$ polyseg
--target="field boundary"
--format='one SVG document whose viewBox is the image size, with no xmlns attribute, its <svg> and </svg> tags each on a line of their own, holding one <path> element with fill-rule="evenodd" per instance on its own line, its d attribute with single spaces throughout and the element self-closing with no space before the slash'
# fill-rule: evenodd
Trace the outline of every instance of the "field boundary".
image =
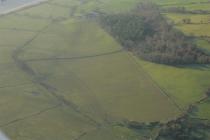
<svg viewBox="0 0 210 140">
<path fill-rule="evenodd" d="M 130 60 L 132 59 L 137 68 L 137 70 L 139 66 L 144 72 L 147 77 L 152 81 L 153 85 L 159 89 L 163 95 L 167 97 L 171 102 L 171 103 L 175 105 L 178 110 L 182 113 L 186 111 L 177 103 L 176 102 L 173 98 L 174 97 L 172 97 L 166 92 L 164 88 L 159 85 L 152 77 L 143 67 L 140 63 L 137 62 L 135 58 L 132 58 L 135 56 L 133 56 L 128 52 L 126 52 L 127 55 Z"/>
<path fill-rule="evenodd" d="M 28 59 L 23 61 L 30 62 L 45 61 L 55 61 L 70 60 L 79 60 L 83 59 L 92 58 L 103 56 L 110 55 L 123 52 L 123 49 L 119 49 L 121 50 L 118 50 L 110 52 L 103 53 L 94 55 L 81 56 L 69 57 L 65 57 L 61 58 L 63 57 L 58 58 L 60 57 L 51 58 L 47 58 L 33 59 Z"/>
<path fill-rule="evenodd" d="M 58 108 L 58 107 L 62 105 L 60 104 L 56 105 L 55 105 L 41 110 L 35 113 L 29 114 L 29 115 L 18 118 L 15 119 L 6 123 L 2 124 L 0 124 L 0 128 L 2 128 L 17 122 L 26 120 L 27 119 L 40 115 L 54 109 Z"/>
</svg>

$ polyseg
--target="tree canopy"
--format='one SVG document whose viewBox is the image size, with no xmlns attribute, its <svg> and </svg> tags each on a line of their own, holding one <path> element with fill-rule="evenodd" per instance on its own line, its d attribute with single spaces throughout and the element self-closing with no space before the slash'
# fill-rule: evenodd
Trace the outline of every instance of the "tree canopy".
<svg viewBox="0 0 210 140">
<path fill-rule="evenodd" d="M 131 51 L 140 57 L 146 60 L 158 63 L 174 65 L 179 64 L 204 64 L 210 62 L 210 56 L 209 56 L 195 45 L 190 37 L 185 36 L 183 33 L 173 28 L 173 26 L 167 23 L 166 19 L 160 14 L 159 9 L 155 5 L 148 3 L 144 4 L 141 4 L 134 10 L 128 13 L 112 14 L 103 14 L 100 19 L 103 26 L 108 32 L 114 36 L 116 40 L 117 40 L 127 49 Z"/>
</svg>

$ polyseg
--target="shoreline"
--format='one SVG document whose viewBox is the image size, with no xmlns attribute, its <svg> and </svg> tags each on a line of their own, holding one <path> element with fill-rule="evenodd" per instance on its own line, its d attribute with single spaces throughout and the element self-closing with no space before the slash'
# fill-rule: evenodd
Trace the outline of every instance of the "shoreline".
<svg viewBox="0 0 210 140">
<path fill-rule="evenodd" d="M 32 2 L 31 2 L 15 7 L 10 9 L 3 12 L 0 12 L 0 16 L 3 16 L 17 11 L 32 7 L 43 3 L 49 1 L 47 0 L 37 0 Z"/>
</svg>

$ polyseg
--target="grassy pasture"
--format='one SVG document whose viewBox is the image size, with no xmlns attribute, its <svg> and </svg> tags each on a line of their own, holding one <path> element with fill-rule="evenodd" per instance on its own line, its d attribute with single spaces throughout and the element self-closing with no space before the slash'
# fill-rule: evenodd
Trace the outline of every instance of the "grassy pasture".
<svg viewBox="0 0 210 140">
<path fill-rule="evenodd" d="M 176 26 L 179 30 L 183 31 L 186 35 L 190 35 L 199 37 L 200 36 L 210 36 L 210 31 L 209 33 L 210 28 L 210 24 L 203 24 L 195 25 L 191 24 L 187 25 L 186 24 L 184 25 L 180 25 Z"/>
<path fill-rule="evenodd" d="M 205 51 L 206 53 L 210 54 L 210 44 L 207 40 L 201 39 L 197 39 L 196 42 L 198 46 L 199 47 Z"/>
<path fill-rule="evenodd" d="M 51 16 L 51 12 L 52 13 L 54 8 L 56 7 L 54 6 L 52 6 L 46 3 L 47 4 L 42 4 L 28 9 L 17 12 L 18 14 L 25 15 L 34 15 L 32 16 L 36 15 L 34 16 L 44 17 L 46 18 Z"/>
<path fill-rule="evenodd" d="M 23 15 L 34 18 L 34 17 L 39 18 L 67 18 L 69 17 L 71 12 L 70 8 L 66 7 L 59 6 L 55 5 L 51 5 L 51 4 L 46 3 L 44 4 L 43 4 L 33 7 L 32 8 L 17 12 L 18 14 Z"/>
<path fill-rule="evenodd" d="M 189 10 L 203 10 L 210 11 L 210 3 L 205 3 L 201 4 L 197 3 L 197 4 L 188 5 L 184 5 L 185 8 Z"/>
<path fill-rule="evenodd" d="M 209 100 L 197 106 L 197 110 L 198 108 L 196 115 L 198 117 L 204 119 L 209 119 L 210 117 L 210 110 L 209 109 L 210 105 L 210 101 Z"/>
<path fill-rule="evenodd" d="M 56 140 L 60 139 L 65 140 L 74 139 L 89 140 L 108 139 L 112 140 L 137 139 L 138 135 L 135 132 L 125 128 L 110 126 L 108 122 L 113 123 L 126 119 L 138 121 L 164 121 L 179 115 L 180 113 L 174 104 L 164 95 L 162 90 L 158 86 L 165 90 L 181 107 L 186 108 L 189 104 L 194 102 L 201 98 L 204 92 L 210 85 L 209 79 L 210 75 L 208 65 L 177 68 L 140 61 L 126 52 L 108 53 L 121 50 L 121 46 L 96 23 L 80 19 L 70 18 L 71 11 L 71 7 L 77 7 L 75 15 L 83 15 L 90 12 L 95 9 L 100 8 L 106 12 L 120 12 L 127 11 L 139 1 L 135 0 L 96 1 L 92 0 L 82 2 L 74 0 L 51 0 L 55 5 L 48 3 L 33 7 L 13 14 L 0 18 L 0 85 L 4 88 L 0 88 L 0 111 L 8 112 L 0 116 L 0 122 L 3 126 L 7 122 L 13 121 L 12 123 L 0 128 L 14 140 Z M 58 103 L 58 100 L 46 89 L 35 83 L 33 77 L 29 76 L 24 72 L 17 68 L 12 59 L 12 55 L 16 47 L 20 46 L 33 37 L 36 32 L 28 31 L 18 31 L 10 28 L 26 29 L 36 31 L 40 30 L 50 22 L 50 18 L 61 18 L 69 18 L 64 22 L 51 24 L 47 29 L 34 40 L 24 48 L 24 50 L 19 57 L 23 60 L 35 60 L 26 62 L 37 74 L 35 78 L 50 85 L 56 89 L 56 93 L 66 101 L 74 104 L 78 110 L 68 105 L 61 105 L 54 108 Z M 103 125 L 99 130 L 93 122 L 88 119 L 86 115 Z M 208 107 L 205 105 L 200 107 L 204 114 Z M 77 59 L 55 60 L 62 57 Z M 205 42 L 198 42 L 202 46 L 206 47 Z M 164 3 L 174 3 L 170 0 L 165 0 Z M 157 0 L 158 4 L 164 2 Z M 16 119 L 20 119 L 19 121 L 13 122 Z M 10 111 L 6 110 L 11 107 Z M 84 58 L 88 56 L 94 57 Z"/>
<path fill-rule="evenodd" d="M 0 100 L 1 104 L 0 110 L 3 112 L 0 117 L 1 128 L 3 126 L 7 126 L 7 124 L 14 120 L 28 116 L 39 111 L 50 107 L 56 105 L 56 101 L 45 92 L 37 87 L 32 84 L 34 83 L 20 83 L 18 84 L 9 86 L 5 86 L 5 87 L 0 89 L 2 99 Z"/>
<path fill-rule="evenodd" d="M 139 137 L 136 133 L 128 129 L 120 127 L 114 127 L 110 124 L 126 119 L 140 121 L 165 121 L 174 117 L 180 114 L 177 108 L 162 92 L 153 82 L 142 69 L 135 64 L 133 57 L 124 52 L 119 44 L 96 23 L 81 19 L 70 18 L 70 13 L 72 6 L 78 6 L 75 15 L 83 15 L 95 9 L 95 5 L 100 7 L 101 3 L 95 4 L 95 1 L 89 1 L 81 6 L 76 0 L 68 1 L 68 6 L 65 0 L 61 1 L 50 1 L 54 4 L 47 3 L 17 12 L 0 18 L 0 55 L 0 74 L 0 84 L 3 88 L 0 88 L 0 104 L 5 105 L 0 107 L 0 111 L 8 113 L 0 116 L 0 124 L 1 128 L 11 139 L 18 140 L 38 140 L 36 139 L 55 140 L 59 139 L 66 140 L 80 138 L 84 133 L 88 133 L 82 139 L 97 139 L 102 136 L 105 139 L 127 139 Z M 48 24 L 52 18 L 61 18 L 69 18 L 67 21 L 53 23 L 33 40 L 33 41 L 26 45 L 18 57 L 22 60 L 36 60 L 26 62 L 36 73 L 35 77 L 31 76 L 17 67 L 12 57 L 14 51 L 23 45 Z M 120 7 L 117 3 L 109 6 L 117 7 L 116 11 L 120 11 L 125 8 L 119 8 L 122 6 L 127 8 L 138 1 L 129 2 L 124 0 Z M 36 80 L 49 84 L 53 87 L 59 97 L 57 97 L 49 90 L 38 84 Z M 56 61 L 52 59 L 73 57 L 82 59 Z M 98 130 L 93 120 L 104 126 Z M 57 98 L 64 100 L 67 104 L 57 105 L 60 103 Z M 55 4 L 64 4 L 71 8 L 65 7 Z M 47 61 L 35 59 L 50 59 Z M 105 9 L 110 10 L 108 5 Z M 8 111 L 8 107 L 13 109 Z"/>
<path fill-rule="evenodd" d="M 96 113 L 101 110 L 105 110 L 104 115 L 107 111 L 109 116 L 116 118 L 143 121 L 151 121 L 168 119 L 172 116 L 176 116 L 178 111 L 162 92 L 161 90 L 157 88 L 149 78 L 144 73 L 140 68 L 136 68 L 135 63 L 133 63 L 125 52 L 114 52 L 117 50 L 121 50 L 121 47 L 106 33 L 98 26 L 94 23 L 90 22 L 75 23 L 64 22 L 65 26 L 58 26 L 60 27 L 71 28 L 65 32 L 53 33 L 59 36 L 48 36 L 50 41 L 43 37 L 42 35 L 31 43 L 24 53 L 24 59 L 34 59 L 35 62 L 30 62 L 31 67 L 39 73 L 44 76 L 46 75 L 47 83 L 49 79 L 50 84 L 62 91 L 64 97 L 86 108 L 90 104 L 89 110 L 95 106 L 101 106 L 102 109 L 97 109 Z M 45 57 L 52 58 L 47 60 L 49 64 L 47 66 L 45 60 L 37 60 L 33 58 L 45 58 Z M 63 56 L 71 58 L 60 61 L 55 59 Z M 157 111 L 160 107 L 163 113 L 158 115 Z M 37 53 L 36 50 L 43 50 L 42 53 Z M 46 51 L 41 48 L 42 46 L 46 46 Z M 50 27 L 45 33 L 50 33 Z M 65 40 L 60 40 L 59 37 L 60 35 Z M 82 88 L 84 85 L 80 83 L 86 83 L 84 89 Z M 55 46 L 50 45 L 49 42 L 52 42 Z M 85 91 L 89 95 L 84 96 Z M 72 57 L 76 57 L 78 59 L 71 59 Z M 58 48 L 57 46 L 66 43 Z M 92 37 L 88 35 L 92 33 Z M 30 57 L 32 53 L 34 57 Z M 152 101 L 156 98 L 156 102 Z M 95 103 L 99 103 L 99 105 L 95 105 Z M 58 74 L 63 71 L 63 74 Z M 102 54 L 107 53 L 106 56 Z M 50 68 L 53 71 L 49 71 Z M 138 78 L 134 78 L 138 75 Z M 145 108 L 146 105 L 148 109 Z"/>
<path fill-rule="evenodd" d="M 106 57 L 96 58 L 92 60 L 86 60 L 82 61 L 74 62 L 73 66 L 76 66 L 73 70 L 75 73 L 78 72 L 78 76 L 82 78 L 84 81 L 94 92 L 94 94 L 103 108 L 108 112 L 108 116 L 113 116 L 121 119 L 125 119 L 141 121 L 149 121 L 162 120 L 170 118 L 170 116 L 176 116 L 178 111 L 168 99 L 161 92 L 144 73 L 141 69 L 135 68 L 134 63 L 131 62 L 134 60 L 128 60 L 127 54 L 121 53 L 116 53 L 118 54 L 108 56 L 109 58 Z M 161 115 L 157 115 L 159 111 L 162 112 Z M 92 67 L 88 67 L 88 63 L 92 65 Z M 80 69 L 80 67 L 84 67 L 84 69 Z M 102 70 L 106 70 L 105 74 Z M 135 75 L 139 75 L 137 79 Z M 103 80 L 107 78 L 110 80 Z M 97 85 L 96 87 L 93 85 Z M 167 107 L 165 106 L 167 103 Z M 159 110 L 158 112 L 155 111 Z"/>
<path fill-rule="evenodd" d="M 101 1 L 100 8 L 103 11 L 112 13 L 115 12 L 113 13 L 123 12 L 127 12 L 134 7 L 140 2 L 143 0 L 128 0 L 130 1 L 126 0 L 107 0 L 105 1 Z"/>
<path fill-rule="evenodd" d="M 193 3 L 197 3 L 208 2 L 208 0 L 175 0 L 177 1 L 171 0 L 151 0 L 161 6 L 172 6 L 187 5 L 191 5 Z"/>
<path fill-rule="evenodd" d="M 12 14 L 1 18 L 0 21 L 0 30 L 3 29 L 9 29 L 13 30 L 26 31 L 30 32 L 37 31 L 41 29 L 48 24 L 49 24 L 49 21 L 41 19 L 35 19 L 22 16 L 14 15 L 16 14 Z"/>
<path fill-rule="evenodd" d="M 89 1 L 81 2 L 75 11 L 75 15 L 78 16 L 83 16 L 88 13 L 91 13 L 96 10 L 100 8 L 97 8 L 100 6 L 101 2 L 97 0 L 87 0 Z"/>
<path fill-rule="evenodd" d="M 156 64 L 143 61 L 138 62 L 143 66 L 145 70 L 149 73 L 160 86 L 165 89 L 165 90 L 171 97 L 175 99 L 178 104 L 185 108 L 186 107 L 190 104 L 193 103 L 202 98 L 205 92 L 209 87 L 210 83 L 209 79 L 210 77 L 209 66 L 207 65 L 188 66 L 184 67 L 185 66 L 178 67 L 174 67 Z"/>
<path fill-rule="evenodd" d="M 22 45 L 27 39 L 31 38 L 34 34 L 33 32 L 25 32 L 13 30 L 2 29 L 1 31 L 0 29 L 0 44 L 2 48 L 3 48 L 2 46 L 15 47 L 18 45 Z"/>
<path fill-rule="evenodd" d="M 176 24 L 184 24 L 183 21 L 183 19 L 189 19 L 192 21 L 190 22 L 194 24 L 209 23 L 210 21 L 209 21 L 210 19 L 210 15 L 194 14 L 180 14 L 172 13 L 168 13 L 163 15 L 165 16 L 171 20 Z"/>
<path fill-rule="evenodd" d="M 63 5 L 71 7 L 73 6 L 77 6 L 81 4 L 82 2 L 81 1 L 71 0 L 50 0 L 49 2 L 52 4 L 56 4 L 60 5 L 64 6 Z M 85 0 L 88 1 L 90 0 Z"/>
<path fill-rule="evenodd" d="M 28 84 L 32 83 L 30 81 L 31 79 L 27 77 L 23 72 L 22 74 L 22 71 L 17 68 L 15 64 L 10 62 L 11 63 L 1 63 L 0 66 L 0 84 L 2 88 L 8 87 L 8 89 L 11 85 L 11 87 L 15 86 L 13 87 L 20 85 Z M 3 58 L 1 59 L 7 59 L 5 58 L 7 57 Z"/>
<path fill-rule="evenodd" d="M 95 130 L 95 129 L 91 123 L 90 123 L 81 116 L 76 113 L 72 110 L 67 107 L 60 107 L 47 111 L 44 113 L 36 116 L 30 117 L 22 121 L 20 121 L 14 124 L 4 127 L 5 132 L 12 138 L 10 139 L 19 140 L 36 140 L 41 139 L 50 140 L 54 140 L 63 139 L 61 140 L 77 139 L 82 133 L 90 131 Z"/>
<path fill-rule="evenodd" d="M 78 137 L 83 131 L 94 129 L 94 125 L 85 118 L 70 108 L 62 107 L 57 108 L 58 102 L 47 90 L 40 86 L 36 84 L 34 84 L 31 78 L 17 67 L 12 58 L 15 49 L 16 49 L 24 44 L 33 37 L 36 32 L 33 32 L 41 29 L 47 25 L 48 21 L 44 20 L 33 19 L 30 17 L 26 17 L 20 16 L 10 15 L 1 18 L 1 27 L 0 34 L 1 38 L 0 40 L 1 44 L 0 49 L 1 54 L 0 56 L 1 60 L 0 69 L 1 76 L 0 81 L 0 96 L 2 97 L 0 101 L 1 106 L 0 108 L 1 112 L 0 119 L 1 128 L 10 138 L 15 140 L 32 139 L 74 139 Z M 32 31 L 25 31 L 27 30 L 34 30 Z"/>
<path fill-rule="evenodd" d="M 167 4 L 161 4 L 163 5 L 156 3 L 159 5 L 164 9 L 166 9 L 172 7 L 177 7 L 184 8 L 189 11 L 194 11 L 201 10 L 208 11 L 210 10 L 209 7 L 210 3 L 208 2 L 209 3 L 196 2 L 192 3 L 194 2 L 189 3 L 191 2 L 187 3 L 181 3 Z"/>
<path fill-rule="evenodd" d="M 138 139 L 144 139 L 144 136 L 140 134 L 139 133 L 139 132 L 132 131 L 126 128 L 117 127 L 117 126 L 115 127 L 107 127 L 97 131 L 93 131 L 91 132 L 87 135 L 80 139 L 83 140 L 98 140 L 98 139 L 103 140 L 112 139 L 117 140 L 121 140 Z"/>
<path fill-rule="evenodd" d="M 1 58 L 4 58 L 0 60 L 0 64 L 6 64 L 14 62 L 13 61 L 12 56 L 11 58 L 12 52 L 13 50 L 14 52 L 14 48 L 10 47 L 12 46 L 2 45 L 0 48 L 1 51 L 0 52 Z"/>
<path fill-rule="evenodd" d="M 132 62 L 130 62 L 124 53 L 118 53 L 112 55 L 86 59 L 76 60 L 68 62 L 58 62 L 55 64 L 46 65 L 44 62 L 32 62 L 31 65 L 36 71 L 40 71 L 41 68 L 41 75 L 46 76 L 47 82 L 48 82 L 59 90 L 60 90 L 64 97 L 74 102 L 81 107 L 86 112 L 90 112 L 97 115 L 102 111 L 102 113 L 107 115 L 112 120 L 121 120 L 125 119 L 141 121 L 152 121 L 168 119 L 172 116 L 176 116 L 178 111 L 168 99 L 161 92 L 144 73 L 141 69 L 137 70 Z M 52 70 L 51 72 L 47 70 L 50 65 Z M 54 65 L 60 66 L 54 69 Z M 63 75 L 60 71 L 64 71 Z M 95 112 L 91 112 L 93 108 Z M 139 74 L 138 78 L 135 77 Z M 158 113 L 160 110 L 161 114 Z"/>
<path fill-rule="evenodd" d="M 168 13 L 163 15 L 167 17 L 167 18 L 176 24 L 178 24 L 175 27 L 180 30 L 184 32 L 186 35 L 199 36 L 210 36 L 209 32 L 210 28 L 210 22 L 209 24 L 210 16 L 210 15 L 192 14 L 180 14 L 172 13 Z M 187 24 L 183 23 L 183 19 L 187 19 L 191 19 L 191 24 Z"/>
<path fill-rule="evenodd" d="M 47 58 L 58 57 L 64 58 L 75 57 L 80 57 L 96 55 L 117 51 L 121 50 L 122 49 L 114 40 L 114 39 L 107 35 L 108 34 L 95 23 L 93 22 L 88 22 L 86 21 L 80 22 L 76 20 L 70 20 L 60 24 L 54 24 L 51 26 L 31 44 L 25 49 L 25 53 L 23 53 L 22 58 L 25 59 Z M 117 47 L 112 47 L 115 46 Z"/>
<path fill-rule="evenodd" d="M 210 71 L 209 65 L 201 65 L 185 67 L 176 68 L 176 67 L 163 66 L 145 62 L 143 62 L 143 65 L 159 84 L 160 85 L 165 88 L 166 91 L 180 103 L 184 105 L 184 104 L 196 101 L 203 97 L 203 95 L 209 87 L 210 83 L 209 82 L 209 69 Z M 210 26 L 209 22 L 210 16 L 208 15 L 192 14 L 188 14 L 168 13 L 164 15 L 178 25 L 175 27 L 182 31 L 188 35 L 192 35 L 196 37 L 205 36 L 210 36 L 209 32 L 210 30 Z M 199 1 L 194 4 L 180 4 L 164 5 L 167 7 L 184 7 L 188 10 L 210 10 L 209 4 L 199 3 L 204 1 Z M 198 105 L 197 110 L 194 115 L 200 118 L 210 119 L 209 109 L 210 105 L 208 101 Z M 208 41 L 200 38 L 197 38 L 195 41 L 197 45 L 207 53 L 209 54 L 210 46 Z M 183 24 L 182 21 L 183 18 L 190 18 L 193 24 Z M 166 76 L 167 72 L 169 75 Z"/>
<path fill-rule="evenodd" d="M 210 22 L 209 24 L 210 16 L 210 15 L 192 14 L 181 14 L 171 13 L 170 13 L 163 14 L 163 15 L 177 25 L 175 27 L 183 32 L 187 35 L 198 36 L 210 36 L 209 32 L 210 28 Z M 191 20 L 191 24 L 187 24 L 183 23 L 183 19 L 189 19 Z"/>
<path fill-rule="evenodd" d="M 75 16 L 83 16 L 88 13 L 91 13 L 96 10 L 99 10 L 103 12 L 110 13 L 128 12 L 129 10 L 133 8 L 140 2 L 142 2 L 142 0 L 129 0 L 131 1 L 125 0 L 106 0 L 107 1 L 99 0 L 94 0 L 78 1 L 70 0 L 72 1 L 66 0 L 59 1 L 55 0 L 52 0 L 51 3 L 58 4 L 62 4 L 63 6 L 64 2 L 66 6 L 67 5 L 73 8 L 75 8 Z"/>
</svg>

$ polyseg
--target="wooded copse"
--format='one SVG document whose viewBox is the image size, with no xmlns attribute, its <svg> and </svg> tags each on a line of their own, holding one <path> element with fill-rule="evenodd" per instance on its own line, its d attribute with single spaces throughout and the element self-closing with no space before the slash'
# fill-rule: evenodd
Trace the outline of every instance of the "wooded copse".
<svg viewBox="0 0 210 140">
<path fill-rule="evenodd" d="M 171 25 L 167 23 L 166 19 L 160 14 L 160 11 L 156 5 L 149 3 L 141 3 L 138 7 L 131 11 L 127 13 L 111 14 L 102 14 L 100 20 L 103 26 L 108 32 L 114 36 L 116 40 L 120 42 L 126 49 L 131 51 L 140 57 L 146 60 L 158 63 L 173 65 L 186 64 L 205 64 L 210 62 L 210 56 L 201 50 L 194 44 L 192 39 L 186 36 L 181 32 L 176 29 Z"/>
<path fill-rule="evenodd" d="M 182 117 L 184 118 L 176 119 L 178 120 L 168 122 L 161 130 L 159 133 L 158 137 L 155 139 L 160 140 L 208 140 L 208 136 L 207 135 L 210 129 L 209 124 L 208 122 L 202 121 L 197 119 L 193 119 L 188 117 Z"/>
</svg>

